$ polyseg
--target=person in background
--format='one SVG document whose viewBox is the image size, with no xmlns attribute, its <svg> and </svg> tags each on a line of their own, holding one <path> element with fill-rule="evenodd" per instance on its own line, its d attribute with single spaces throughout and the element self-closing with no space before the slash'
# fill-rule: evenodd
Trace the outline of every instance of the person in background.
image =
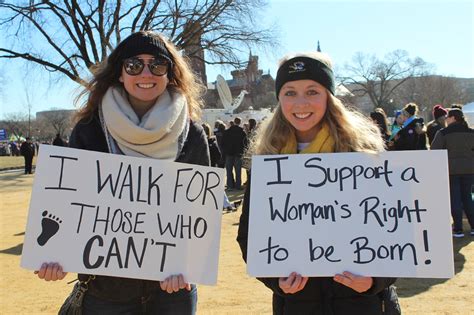
<svg viewBox="0 0 474 315">
<path fill-rule="evenodd" d="M 250 118 L 248 122 L 248 130 L 246 131 L 247 137 L 247 146 L 249 146 L 255 138 L 257 130 L 257 123 L 255 119 L 251 118 Z M 251 157 L 248 156 L 244 154 L 243 159 L 242 167 L 244 168 L 246 172 L 246 176 L 247 180 L 243 185 L 247 185 L 250 175 L 250 171 Z M 246 148 L 245 148 L 244 152 L 247 151 L 248 147 Z"/>
<path fill-rule="evenodd" d="M 13 142 L 10 142 L 11 155 L 14 156 L 19 156 L 20 154 L 20 149 L 19 151 L 17 143 L 12 141 Z"/>
<path fill-rule="evenodd" d="M 24 157 L 25 167 L 25 174 L 32 174 L 32 164 L 33 158 L 35 154 L 35 148 L 33 143 L 32 142 L 30 137 L 27 137 L 25 141 L 21 144 L 20 148 L 20 152 L 23 157 Z"/>
<path fill-rule="evenodd" d="M 399 131 L 402 128 L 403 124 L 403 116 L 401 116 L 402 111 L 400 110 L 396 110 L 395 112 L 394 121 L 392 125 L 391 126 L 391 138 L 393 138 Z"/>
<path fill-rule="evenodd" d="M 204 88 L 196 80 L 187 62 L 170 41 L 160 34 L 150 31 L 140 31 L 127 37 L 115 48 L 104 62 L 95 70 L 93 78 L 82 95 L 87 97 L 86 102 L 77 115 L 77 121 L 70 138 L 70 145 L 74 148 L 116 154 L 209 166 L 210 160 L 207 139 L 202 127 L 195 122 L 200 119 L 201 95 Z M 195 285 L 188 284 L 182 274 L 173 275 L 162 281 L 156 281 L 106 276 L 79 274 L 77 279 L 82 283 L 88 283 L 82 307 L 82 314 L 196 314 L 197 290 Z M 38 277 L 47 281 L 63 279 L 66 275 L 59 263 L 44 263 L 36 273 Z"/>
<path fill-rule="evenodd" d="M 449 109 L 446 121 L 448 126 L 442 129 L 437 132 L 431 145 L 431 149 L 447 149 L 448 153 L 450 184 L 451 213 L 453 220 L 453 237 L 459 238 L 464 237 L 463 226 L 463 208 L 471 228 L 470 235 L 474 237 L 474 203 L 472 197 L 472 188 L 474 184 L 474 129 L 469 128 L 462 111 L 459 108 Z"/>
<path fill-rule="evenodd" d="M 393 147 L 391 144 L 390 148 L 393 150 L 427 150 L 426 141 L 426 132 L 424 128 L 424 123 L 423 118 L 417 117 L 418 112 L 418 108 L 417 104 L 413 103 L 407 103 L 402 110 L 401 115 L 403 119 L 403 125 L 399 132 L 394 136 L 393 141 Z"/>
<path fill-rule="evenodd" d="M 203 123 L 202 126 L 207 137 L 208 141 L 209 148 L 211 160 L 211 166 L 214 167 L 218 167 L 218 164 L 221 159 L 221 155 L 216 139 L 216 137 L 211 135 L 211 132 L 210 125 L 206 123 Z M 236 207 L 232 205 L 228 197 L 226 192 L 224 190 L 224 202 L 223 206 L 224 210 L 231 212 L 232 212 L 236 211 Z"/>
<path fill-rule="evenodd" d="M 243 153 L 247 146 L 247 136 L 243 129 L 240 127 L 241 121 L 241 117 L 234 117 L 234 124 L 225 131 L 223 137 L 223 150 L 226 157 L 226 162 L 227 188 L 232 189 L 241 190 L 242 188 L 241 178 L 242 160 Z M 235 173 L 235 179 L 234 177 L 233 170 Z"/>
<path fill-rule="evenodd" d="M 221 154 L 221 158 L 218 162 L 217 166 L 221 168 L 225 168 L 225 156 L 223 146 L 223 136 L 226 129 L 225 124 L 220 120 L 216 120 L 214 126 L 214 134 L 216 138 L 219 149 Z"/>
<path fill-rule="evenodd" d="M 403 125 L 404 116 L 402 114 L 401 116 L 402 112 L 401 110 L 396 110 L 394 113 L 394 120 L 392 125 L 391 126 L 390 131 L 391 129 L 391 134 L 386 144 L 388 150 L 393 150 L 394 148 L 394 139 L 395 137 L 401 129 Z"/>
<path fill-rule="evenodd" d="M 331 64 L 327 56 L 321 53 L 312 52 L 303 54 L 289 55 L 283 58 L 280 63 L 275 82 L 278 105 L 272 118 L 260 130 L 250 153 L 261 155 L 346 152 L 384 152 L 384 144 L 377 127 L 366 117 L 345 107 L 340 100 L 335 97 L 335 80 Z M 330 277 L 305 277 L 293 271 L 287 277 L 275 278 L 257 278 L 273 291 L 273 314 L 330 314 L 335 315 L 358 314 L 370 315 L 382 314 L 383 303 L 378 294 L 387 289 L 396 280 L 392 278 L 380 278 L 367 275 L 357 275 L 347 271 Z M 243 260 L 247 260 L 248 228 L 250 211 L 262 211 L 262 209 L 250 209 L 250 200 L 251 182 L 246 188 L 237 239 L 242 252 Z"/>
<path fill-rule="evenodd" d="M 209 124 L 203 122 L 202 126 L 205 133 L 207 137 L 210 155 L 210 166 L 215 167 L 217 167 L 218 162 L 221 158 L 221 155 L 219 147 L 215 136 L 212 136 Z"/>
<path fill-rule="evenodd" d="M 57 146 L 65 146 L 65 144 L 61 137 L 62 136 L 58 133 L 55 138 L 52 143 L 52 145 Z"/>
<path fill-rule="evenodd" d="M 427 132 L 426 132 L 428 137 L 429 145 L 431 145 L 437 132 L 442 129 L 446 127 L 446 117 L 448 113 L 448 111 L 441 105 L 436 105 L 433 107 L 432 114 L 434 119 L 427 124 Z"/>
<path fill-rule="evenodd" d="M 391 133 L 389 129 L 389 125 L 388 120 L 385 113 L 382 108 L 377 108 L 376 110 L 370 113 L 370 117 L 372 120 L 378 127 L 380 131 L 382 138 L 383 139 L 386 146 L 388 142 L 391 135 Z"/>
</svg>

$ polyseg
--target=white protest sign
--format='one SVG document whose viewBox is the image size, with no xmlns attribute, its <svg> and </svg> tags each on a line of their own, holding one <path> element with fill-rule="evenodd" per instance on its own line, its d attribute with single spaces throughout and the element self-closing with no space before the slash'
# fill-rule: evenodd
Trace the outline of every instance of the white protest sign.
<svg viewBox="0 0 474 315">
<path fill-rule="evenodd" d="M 31 200 L 21 263 L 24 268 L 38 270 L 43 262 L 59 262 L 66 271 L 82 273 L 154 280 L 163 280 L 170 275 L 182 274 L 188 283 L 215 284 L 217 280 L 218 258 L 224 186 L 224 169 L 180 163 L 132 157 L 44 145 L 40 148 Z"/>
<path fill-rule="evenodd" d="M 378 154 L 352 153 L 253 156 L 247 262 L 249 275 L 261 277 L 285 277 L 294 271 L 306 276 L 329 276 L 346 271 L 369 276 L 448 278 L 454 275 L 453 250 L 452 245 L 447 154 L 445 150 L 386 152 Z"/>
</svg>

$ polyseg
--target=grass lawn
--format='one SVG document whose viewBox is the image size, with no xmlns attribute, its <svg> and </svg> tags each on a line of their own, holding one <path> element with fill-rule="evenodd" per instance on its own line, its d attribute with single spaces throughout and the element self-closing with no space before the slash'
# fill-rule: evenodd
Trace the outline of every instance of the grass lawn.
<svg viewBox="0 0 474 315">
<path fill-rule="evenodd" d="M 0 170 L 16 168 L 23 168 L 24 166 L 24 158 L 21 156 L 0 156 Z M 36 163 L 36 157 L 34 157 L 33 160 L 33 165 L 37 164 Z"/>
</svg>

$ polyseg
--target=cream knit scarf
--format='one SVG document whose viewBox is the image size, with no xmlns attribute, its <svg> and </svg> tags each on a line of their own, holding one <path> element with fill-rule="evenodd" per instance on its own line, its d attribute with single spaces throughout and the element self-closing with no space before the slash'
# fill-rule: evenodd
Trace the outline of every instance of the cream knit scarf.
<svg viewBox="0 0 474 315">
<path fill-rule="evenodd" d="M 155 104 L 140 120 L 132 108 L 124 90 L 120 88 L 110 87 L 104 96 L 101 105 L 101 118 L 102 124 L 107 140 L 110 152 L 115 153 L 120 153 L 131 156 L 142 157 L 148 157 L 167 160 L 174 160 L 178 157 L 187 136 L 189 121 L 186 98 L 182 95 L 178 93 L 171 94 L 166 90 L 157 100 Z"/>
</svg>

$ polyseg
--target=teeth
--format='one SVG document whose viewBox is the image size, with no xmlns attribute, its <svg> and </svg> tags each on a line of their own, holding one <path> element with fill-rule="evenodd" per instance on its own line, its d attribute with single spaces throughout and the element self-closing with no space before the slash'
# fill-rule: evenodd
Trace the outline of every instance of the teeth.
<svg viewBox="0 0 474 315">
<path fill-rule="evenodd" d="M 137 84 L 138 87 L 142 88 L 147 89 L 151 88 L 155 86 L 155 84 L 150 83 L 148 84 Z"/>
<path fill-rule="evenodd" d="M 310 113 L 294 113 L 294 116 L 299 119 L 303 119 L 308 117 L 312 114 Z"/>
</svg>

